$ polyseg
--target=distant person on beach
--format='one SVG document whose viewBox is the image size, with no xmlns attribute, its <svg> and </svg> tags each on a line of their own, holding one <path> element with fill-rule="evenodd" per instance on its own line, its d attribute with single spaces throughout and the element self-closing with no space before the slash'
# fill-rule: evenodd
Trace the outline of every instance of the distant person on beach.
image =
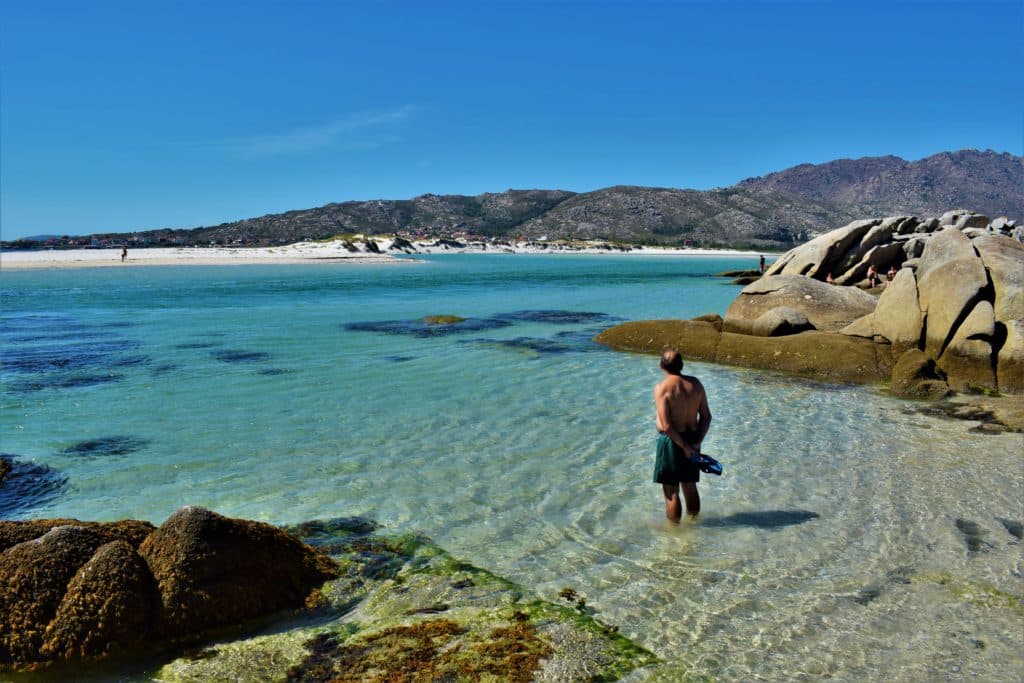
<svg viewBox="0 0 1024 683">
<path fill-rule="evenodd" d="M 696 484 L 699 480 L 700 470 L 690 457 L 700 451 L 701 444 L 708 431 L 712 417 L 703 385 L 696 377 L 682 375 L 683 359 L 676 349 L 668 349 L 663 353 L 660 364 L 665 377 L 655 386 L 656 425 L 659 435 L 657 439 L 654 482 L 662 484 L 667 518 L 673 522 L 679 522 L 682 515 L 680 489 L 685 500 L 687 511 L 691 517 L 696 517 L 700 510 L 700 499 Z"/>
<path fill-rule="evenodd" d="M 759 264 L 759 269 L 762 274 L 765 272 L 766 265 L 765 256 L 761 254 Z"/>
<path fill-rule="evenodd" d="M 122 247 L 121 257 L 121 261 L 125 263 L 127 255 L 127 250 L 126 245 Z"/>
</svg>

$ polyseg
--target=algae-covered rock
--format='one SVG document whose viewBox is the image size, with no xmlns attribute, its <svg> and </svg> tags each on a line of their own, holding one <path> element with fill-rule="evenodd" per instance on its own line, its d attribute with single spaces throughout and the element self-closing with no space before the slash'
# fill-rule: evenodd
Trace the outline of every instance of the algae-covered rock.
<svg viewBox="0 0 1024 683">
<path fill-rule="evenodd" d="M 89 561 L 82 566 L 71 580 L 54 618 L 45 631 L 41 654 L 49 660 L 74 660 L 104 657 L 120 651 L 130 651 L 151 641 L 158 599 L 155 584 L 147 566 L 131 546 L 124 541 L 114 541 L 100 547 Z"/>
<path fill-rule="evenodd" d="M 156 527 L 149 522 L 137 520 L 124 520 L 113 522 L 95 522 L 60 518 L 62 519 L 52 519 L 17 521 L 0 521 L 0 551 L 22 542 L 39 538 L 55 527 L 64 526 L 74 526 L 87 529 L 97 534 L 104 543 L 122 539 L 134 548 L 138 547 L 142 542 Z"/>
<path fill-rule="evenodd" d="M 310 592 L 338 572 L 334 563 L 280 529 L 264 523 L 228 518 L 200 507 L 184 507 L 174 513 L 144 541 L 139 550 L 157 580 L 162 604 L 159 620 L 163 634 L 171 637 L 189 635 L 217 626 L 237 624 L 253 617 L 289 607 L 301 606 Z"/>
<path fill-rule="evenodd" d="M 102 537 L 94 531 L 77 526 L 58 526 L 49 530 L 39 538 L 22 542 L 0 553 L 0 665 L 26 665 L 47 660 L 39 653 L 47 626 L 51 623 L 65 594 L 67 585 L 80 568 L 103 542 Z"/>
<path fill-rule="evenodd" d="M 217 644 L 192 657 L 182 657 L 164 666 L 154 677 L 163 681 L 412 681 L 417 680 L 570 681 L 615 680 L 655 661 L 655 657 L 603 624 L 577 610 L 530 597 L 521 586 L 456 559 L 420 535 L 382 533 L 347 523 L 328 522 L 303 525 L 312 535 L 302 539 L 332 552 L 344 575 L 322 587 L 326 604 L 320 607 L 315 621 L 306 620 L 256 637 Z"/>
<path fill-rule="evenodd" d="M 595 337 L 596 342 L 620 350 L 648 353 L 660 353 L 667 348 L 676 348 L 685 359 L 715 362 L 718 344 L 721 337 L 721 319 L 715 322 L 696 320 L 655 320 L 627 322 L 617 325 L 602 332 Z"/>
<path fill-rule="evenodd" d="M 465 318 L 454 315 L 434 315 L 430 316 L 427 316 L 422 319 L 422 322 L 428 325 L 446 325 L 458 323 L 465 321 Z"/>
</svg>

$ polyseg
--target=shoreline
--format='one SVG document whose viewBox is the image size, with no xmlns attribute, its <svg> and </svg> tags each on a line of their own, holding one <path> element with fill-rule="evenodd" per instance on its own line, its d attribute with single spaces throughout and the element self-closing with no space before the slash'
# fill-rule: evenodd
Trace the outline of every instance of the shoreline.
<svg viewBox="0 0 1024 683">
<path fill-rule="evenodd" d="M 526 242 L 495 246 L 480 242 L 470 242 L 461 247 L 453 247 L 434 241 L 411 242 L 399 246 L 391 239 L 363 238 L 363 241 L 334 240 L 326 242 L 303 242 L 277 247 L 163 247 L 130 249 L 126 260 L 122 262 L 120 248 L 100 249 L 32 250 L 0 251 L 0 270 L 71 269 L 77 268 L 200 265 L 210 266 L 267 264 L 290 265 L 326 263 L 377 264 L 410 262 L 405 256 L 444 254 L 513 254 L 681 256 L 724 256 L 747 257 L 756 260 L 763 252 L 739 250 L 657 247 L 642 246 L 621 248 L 602 243 L 571 244 Z"/>
</svg>

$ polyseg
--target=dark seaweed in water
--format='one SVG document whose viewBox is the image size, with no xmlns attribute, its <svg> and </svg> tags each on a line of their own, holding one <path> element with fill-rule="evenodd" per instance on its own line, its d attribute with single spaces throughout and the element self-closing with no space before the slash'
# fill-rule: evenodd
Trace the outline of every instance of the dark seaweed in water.
<svg viewBox="0 0 1024 683">
<path fill-rule="evenodd" d="M 67 482 L 67 477 L 44 465 L 20 461 L 17 456 L 10 454 L 0 454 L 0 458 L 10 466 L 10 471 L 0 484 L 0 518 L 8 518 L 48 503 L 58 498 Z"/>
<path fill-rule="evenodd" d="M 551 337 L 519 337 L 508 339 L 483 338 L 463 341 L 463 343 L 471 343 L 496 346 L 518 350 L 531 351 L 539 356 L 599 351 L 604 349 L 593 341 L 593 337 L 601 331 L 597 329 L 587 330 L 566 330 L 559 332 Z"/>
<path fill-rule="evenodd" d="M 149 446 L 150 440 L 127 436 L 110 436 L 79 442 L 60 451 L 63 455 L 86 456 L 107 456 L 128 454 Z"/>
<path fill-rule="evenodd" d="M 25 393 L 50 389 L 65 389 L 86 387 L 123 381 L 124 377 L 120 374 L 106 373 L 104 374 L 73 374 L 67 375 L 55 374 L 36 380 L 26 380 L 13 383 L 9 385 L 11 391 L 18 393 Z"/>
<path fill-rule="evenodd" d="M 216 351 L 212 354 L 216 359 L 226 363 L 239 363 L 260 362 L 270 359 L 270 353 L 254 351 L 230 350 Z"/>
<path fill-rule="evenodd" d="M 443 324 L 434 324 L 426 322 L 422 319 L 354 322 L 344 325 L 345 329 L 355 331 L 365 331 L 396 335 L 406 335 L 418 337 L 436 337 L 469 332 L 479 332 L 507 327 L 517 323 L 525 322 L 544 323 L 562 325 L 613 321 L 618 319 L 604 313 L 557 310 L 523 310 L 499 314 L 485 318 L 468 318 L 460 321 Z"/>
<path fill-rule="evenodd" d="M 406 335 L 423 338 L 438 337 L 469 332 L 477 332 L 511 326 L 512 322 L 490 318 L 481 319 L 477 318 L 469 318 L 457 322 L 438 324 L 428 323 L 421 319 L 411 320 L 396 320 L 353 322 L 344 325 L 344 329 L 352 331 L 363 331 L 394 335 Z"/>
<path fill-rule="evenodd" d="M 213 342 L 189 342 L 185 343 L 177 344 L 173 348 L 186 350 L 189 349 L 202 349 L 213 348 L 220 345 L 219 343 Z"/>
<path fill-rule="evenodd" d="M 8 348 L 0 352 L 0 365 L 7 371 L 26 373 L 41 373 L 59 370 L 72 370 L 87 369 L 99 366 L 107 367 L 115 364 L 117 355 L 136 348 L 140 343 L 133 340 L 114 340 L 101 342 L 74 344 L 59 346 L 45 346 L 14 348 Z"/>
<path fill-rule="evenodd" d="M 294 371 L 280 368 L 264 368 L 257 371 L 257 374 L 265 376 L 274 376 L 286 374 Z"/>
<path fill-rule="evenodd" d="M 531 322 L 557 324 L 577 324 L 597 322 L 608 322 L 617 319 L 607 314 L 599 312 L 588 312 L 561 310 L 521 310 L 497 315 L 492 319 L 519 322 Z"/>
</svg>

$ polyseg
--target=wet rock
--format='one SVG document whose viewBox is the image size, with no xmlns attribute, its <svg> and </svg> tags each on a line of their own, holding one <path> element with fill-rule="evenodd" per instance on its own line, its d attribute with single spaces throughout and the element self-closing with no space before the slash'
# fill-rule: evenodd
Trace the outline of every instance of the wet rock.
<svg viewBox="0 0 1024 683">
<path fill-rule="evenodd" d="M 684 359 L 716 362 L 718 346 L 722 336 L 719 325 L 705 320 L 694 320 L 660 320 L 636 321 L 619 324 L 600 333 L 593 339 L 598 343 L 620 350 L 649 353 L 660 353 L 667 348 L 677 348 Z"/>
<path fill-rule="evenodd" d="M 334 563 L 281 530 L 266 524 L 227 518 L 199 507 L 185 507 L 174 513 L 144 541 L 139 550 L 155 577 L 161 595 L 160 622 L 162 633 L 171 637 L 187 635 L 221 625 L 236 624 L 259 615 L 289 607 L 301 606 L 311 591 L 337 572 Z"/>
<path fill-rule="evenodd" d="M 182 657 L 162 668 L 155 677 L 165 681 L 262 680 L 320 681 L 337 680 L 419 680 L 570 681 L 619 680 L 639 668 L 654 662 L 653 656 L 609 627 L 574 608 L 528 597 L 522 587 L 452 557 L 423 537 L 377 533 L 357 534 L 336 521 L 306 524 L 323 547 L 340 548 L 336 557 L 345 574 L 322 588 L 328 606 L 321 608 L 316 624 L 300 623 L 267 635 L 222 642 L 203 650 L 200 657 Z M 377 576 L 374 557 L 359 548 L 387 548 L 393 560 L 389 572 Z"/>
</svg>

